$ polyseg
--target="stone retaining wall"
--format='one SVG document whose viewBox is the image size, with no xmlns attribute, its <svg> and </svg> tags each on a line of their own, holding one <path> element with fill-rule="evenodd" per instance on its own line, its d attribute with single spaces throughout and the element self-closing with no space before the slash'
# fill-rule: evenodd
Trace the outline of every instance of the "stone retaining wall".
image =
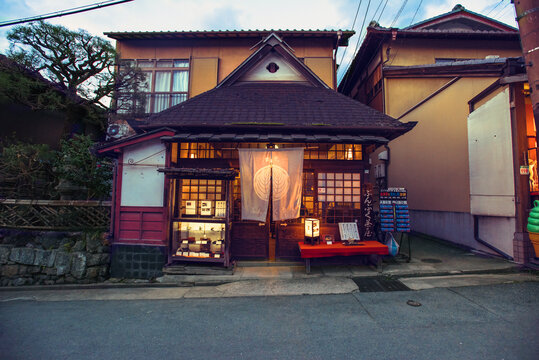
<svg viewBox="0 0 539 360">
<path fill-rule="evenodd" d="M 3 230 L 0 234 L 0 286 L 16 286 L 38 284 L 48 285 L 70 283 L 85 283 L 100 282 L 108 279 L 110 271 L 110 248 L 104 233 L 96 233 L 20 232 Z"/>
</svg>

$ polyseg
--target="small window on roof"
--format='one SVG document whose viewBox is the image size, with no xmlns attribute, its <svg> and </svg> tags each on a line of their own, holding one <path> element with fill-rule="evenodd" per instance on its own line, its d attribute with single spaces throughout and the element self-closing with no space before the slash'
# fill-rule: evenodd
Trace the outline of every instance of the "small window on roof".
<svg viewBox="0 0 539 360">
<path fill-rule="evenodd" d="M 278 71 L 279 67 L 276 63 L 272 62 L 268 64 L 266 68 L 270 73 L 274 73 Z"/>
</svg>

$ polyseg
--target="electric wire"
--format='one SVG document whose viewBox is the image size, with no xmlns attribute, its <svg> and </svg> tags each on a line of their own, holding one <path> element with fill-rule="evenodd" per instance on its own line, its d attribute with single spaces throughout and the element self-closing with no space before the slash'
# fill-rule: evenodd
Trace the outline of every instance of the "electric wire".
<svg viewBox="0 0 539 360">
<path fill-rule="evenodd" d="M 365 23 L 369 10 L 371 2 L 371 0 L 369 0 L 363 21 L 360 30 L 356 44 L 354 48 L 353 54 L 349 61 L 348 62 L 343 80 L 344 81 L 345 81 L 343 86 L 346 86 L 346 82 L 348 81 L 348 70 L 352 62 L 357 54 L 358 47 L 360 42 L 362 39 L 363 30 Z"/>
<path fill-rule="evenodd" d="M 409 26 L 411 26 L 414 22 L 416 16 L 422 4 L 423 0 L 421 0 L 419 3 L 418 7 L 417 7 L 415 12 L 413 16 Z"/>
<path fill-rule="evenodd" d="M 385 9 L 388 2 L 388 0 L 386 0 L 381 12 L 377 20 L 378 24 L 379 23 L 382 15 Z"/>
<path fill-rule="evenodd" d="M 351 29 L 352 28 L 353 31 L 355 25 L 360 8 L 362 1 L 363 0 L 359 0 L 358 8 L 357 9 L 353 22 Z M 348 48 L 348 46 L 347 46 L 344 51 L 341 57 L 339 64 L 342 64 L 342 62 Z"/>
<path fill-rule="evenodd" d="M 487 16 L 501 4 L 506 0 L 500 0 L 489 12 L 484 15 Z"/>
<path fill-rule="evenodd" d="M 380 2 L 373 15 L 372 16 L 373 21 L 375 19 L 379 9 L 380 9 L 380 7 L 382 4 L 384 0 L 380 0 Z"/>
<path fill-rule="evenodd" d="M 128 2 L 135 1 L 133 0 L 109 0 L 101 2 L 77 7 L 59 11 L 44 14 L 36 16 L 5 21 L 0 23 L 0 27 L 14 25 L 29 22 L 38 21 L 62 16 L 75 14 L 88 11 L 110 6 L 116 5 Z"/>
<path fill-rule="evenodd" d="M 398 19 L 402 13 L 404 8 L 408 1 L 409 0 L 404 0 L 402 5 L 398 12 L 397 13 L 395 17 L 390 26 L 392 28 L 395 24 Z"/>
</svg>

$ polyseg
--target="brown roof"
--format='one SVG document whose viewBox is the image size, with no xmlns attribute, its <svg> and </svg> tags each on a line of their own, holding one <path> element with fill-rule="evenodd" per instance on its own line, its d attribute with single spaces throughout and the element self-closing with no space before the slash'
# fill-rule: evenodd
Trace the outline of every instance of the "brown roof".
<svg viewBox="0 0 539 360">
<path fill-rule="evenodd" d="M 349 30 L 294 30 L 283 29 L 267 30 L 260 30 L 255 30 L 196 31 L 159 31 L 137 32 L 105 32 L 104 34 L 111 38 L 118 40 L 152 40 L 159 39 L 163 40 L 176 39 L 204 39 L 243 38 L 264 38 L 269 34 L 274 32 L 285 38 L 298 38 L 332 37 L 339 41 L 339 46 L 347 46 L 349 38 L 355 34 L 355 31 Z"/>
<path fill-rule="evenodd" d="M 357 133 L 379 135 L 393 138 L 411 129 L 414 125 L 401 123 L 393 118 L 329 89 L 299 84 L 285 83 L 246 83 L 211 90 L 152 116 L 138 125 L 143 128 L 171 127 L 184 129 L 191 128 L 220 128 L 224 131 L 261 128 L 274 131 L 293 131 L 320 133 L 334 133 L 345 128 L 347 133 Z"/>
</svg>

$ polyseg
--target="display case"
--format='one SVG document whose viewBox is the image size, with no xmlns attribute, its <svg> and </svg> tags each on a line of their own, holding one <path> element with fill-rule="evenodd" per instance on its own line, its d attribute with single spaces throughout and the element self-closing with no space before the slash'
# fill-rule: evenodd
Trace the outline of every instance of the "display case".
<svg viewBox="0 0 539 360">
<path fill-rule="evenodd" d="M 231 184 L 238 172 L 230 170 L 218 171 L 207 169 L 188 170 L 188 175 L 185 170 L 179 169 L 174 171 L 174 175 L 179 176 L 171 178 L 170 187 L 171 202 L 170 213 L 170 232 L 169 263 L 181 261 L 222 263 L 225 267 L 230 265 L 230 257 L 229 253 L 231 217 Z"/>
</svg>

